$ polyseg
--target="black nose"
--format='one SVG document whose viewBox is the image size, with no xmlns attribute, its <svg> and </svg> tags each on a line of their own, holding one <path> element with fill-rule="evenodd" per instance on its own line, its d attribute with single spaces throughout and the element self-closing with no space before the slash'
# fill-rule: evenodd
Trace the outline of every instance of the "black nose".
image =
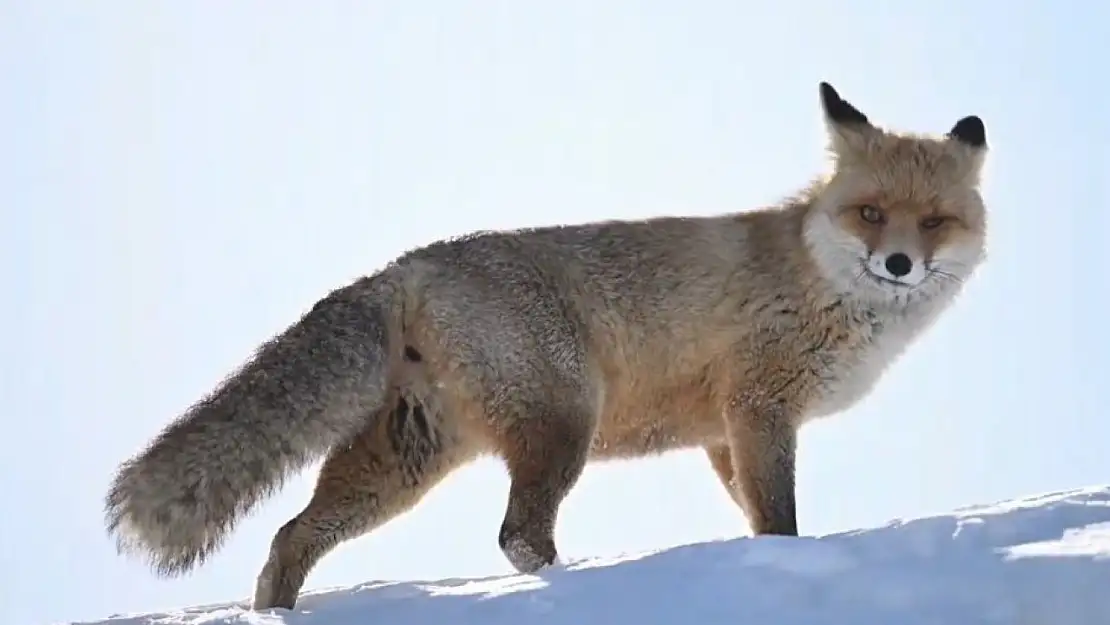
<svg viewBox="0 0 1110 625">
<path fill-rule="evenodd" d="M 886 258 L 885 265 L 886 269 L 895 277 L 901 277 L 906 275 L 912 270 L 912 261 L 906 254 L 898 252 L 890 255 Z"/>
</svg>

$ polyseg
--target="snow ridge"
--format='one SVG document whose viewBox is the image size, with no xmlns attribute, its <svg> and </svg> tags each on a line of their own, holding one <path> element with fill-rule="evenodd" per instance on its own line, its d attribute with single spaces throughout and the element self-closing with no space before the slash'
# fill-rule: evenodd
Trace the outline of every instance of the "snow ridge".
<svg viewBox="0 0 1110 625">
<path fill-rule="evenodd" d="M 818 537 L 748 537 L 697 544 L 615 558 L 574 561 L 538 574 L 417 582 L 371 582 L 347 588 L 312 591 L 302 595 L 296 610 L 249 611 L 245 601 L 154 614 L 114 616 L 95 625 L 219 625 L 226 624 L 353 625 L 360 624 L 451 625 L 575 625 L 602 624 L 659 625 L 763 623 L 779 625 L 948 625 L 981 624 L 1110 625 L 1110 485 L 1047 494 L 957 510 L 948 514 L 894 521 L 880 527 Z"/>
</svg>

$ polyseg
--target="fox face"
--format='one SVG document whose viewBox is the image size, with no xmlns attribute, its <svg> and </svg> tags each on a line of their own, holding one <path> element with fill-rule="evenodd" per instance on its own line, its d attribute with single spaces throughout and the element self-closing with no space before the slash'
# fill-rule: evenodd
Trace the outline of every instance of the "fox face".
<svg viewBox="0 0 1110 625">
<path fill-rule="evenodd" d="M 865 115 L 843 99 L 826 83 L 821 84 L 821 99 L 835 164 L 832 176 L 811 205 L 805 224 L 805 240 L 818 271 L 841 293 L 873 302 L 901 303 L 955 293 L 985 257 L 986 211 L 979 189 L 980 172 L 987 149 L 984 124 L 977 116 L 961 118 L 943 138 L 892 133 L 872 125 Z"/>
</svg>

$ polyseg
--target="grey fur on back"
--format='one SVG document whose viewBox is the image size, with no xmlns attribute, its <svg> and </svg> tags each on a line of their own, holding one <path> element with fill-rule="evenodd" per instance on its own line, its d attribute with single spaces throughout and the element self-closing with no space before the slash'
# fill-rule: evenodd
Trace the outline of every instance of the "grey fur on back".
<svg viewBox="0 0 1110 625">
<path fill-rule="evenodd" d="M 500 352 L 517 331 L 528 338 L 531 346 L 544 347 L 547 333 L 560 333 L 560 340 L 532 358 L 546 357 L 550 364 L 565 363 L 572 346 L 564 341 L 573 336 L 579 357 L 590 336 L 601 328 L 653 332 L 675 323 L 689 325 L 701 309 L 715 307 L 728 292 L 728 282 L 738 272 L 767 271 L 770 278 L 790 264 L 769 241 L 781 233 L 763 231 L 751 212 L 746 220 L 737 213 L 705 217 L 661 217 L 632 221 L 612 221 L 479 233 L 428 245 L 408 253 L 396 262 L 399 268 L 420 264 L 419 279 L 405 282 L 418 287 L 418 300 L 440 312 L 458 308 L 460 327 L 478 329 L 471 324 L 484 324 L 482 331 L 467 333 L 468 343 L 490 339 L 490 352 Z"/>
<path fill-rule="evenodd" d="M 287 330 L 263 344 L 246 364 L 160 433 L 145 450 L 121 466 L 105 499 L 108 531 L 116 536 L 119 551 L 144 554 L 157 572 L 165 576 L 182 573 L 203 561 L 218 548 L 239 517 L 282 485 L 285 477 L 360 430 L 384 402 L 386 389 L 386 354 L 387 314 L 380 281 L 368 277 L 330 293 Z"/>
</svg>

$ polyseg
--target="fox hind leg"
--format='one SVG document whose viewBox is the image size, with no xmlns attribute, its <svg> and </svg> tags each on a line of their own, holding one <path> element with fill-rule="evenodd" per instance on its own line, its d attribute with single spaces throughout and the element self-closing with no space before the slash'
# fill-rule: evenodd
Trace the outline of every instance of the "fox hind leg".
<svg viewBox="0 0 1110 625">
<path fill-rule="evenodd" d="M 322 465 L 313 496 L 303 511 L 280 528 L 272 540 L 269 558 L 258 576 L 253 609 L 281 608 L 292 609 L 311 569 L 330 551 L 343 542 L 365 534 L 412 508 L 443 478 L 470 458 L 462 442 L 424 412 L 424 406 L 400 398 L 394 407 L 383 411 L 348 446 L 335 448 Z"/>
<path fill-rule="evenodd" d="M 533 410 L 526 417 L 515 420 L 505 433 L 502 446 L 511 481 L 507 507 L 498 536 L 499 546 L 514 568 L 521 573 L 531 573 L 558 562 L 558 555 L 554 540 L 554 528 L 560 505 L 579 478 L 587 462 L 590 444 L 595 429 L 594 418 L 588 410 L 576 411 L 564 407 Z"/>
</svg>

